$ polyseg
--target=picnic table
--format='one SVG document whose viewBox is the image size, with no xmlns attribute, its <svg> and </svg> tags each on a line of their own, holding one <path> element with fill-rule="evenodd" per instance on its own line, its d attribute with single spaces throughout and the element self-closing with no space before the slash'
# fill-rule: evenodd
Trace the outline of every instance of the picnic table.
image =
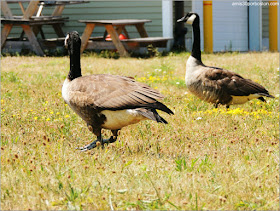
<svg viewBox="0 0 280 211">
<path fill-rule="evenodd" d="M 151 22 L 151 20 L 145 19 L 115 19 L 111 20 L 80 20 L 78 21 L 86 24 L 84 31 L 81 38 L 82 45 L 81 46 L 81 53 L 86 49 L 117 49 L 121 56 L 125 57 L 129 55 L 127 50 L 136 49 L 140 47 L 147 47 L 148 45 L 152 45 L 155 47 L 166 47 L 166 42 L 172 38 L 158 37 L 149 37 L 146 30 L 144 26 L 145 23 Z M 141 38 L 130 38 L 127 29 L 126 31 L 126 26 L 135 26 Z M 103 37 L 90 37 L 96 26 L 100 26 L 105 28 L 105 32 Z M 123 32 L 127 39 L 120 39 L 119 36 Z M 109 34 L 112 41 L 106 41 L 106 35 Z"/>
<path fill-rule="evenodd" d="M 14 42 L 18 41 L 22 41 L 24 33 L 26 35 L 29 42 L 31 48 L 37 55 L 41 56 L 45 55 L 40 44 L 37 36 L 40 32 L 42 39 L 46 39 L 44 33 L 41 26 L 47 25 L 51 25 L 53 28 L 57 36 L 61 38 L 65 36 L 62 29 L 62 25 L 68 20 L 68 17 L 62 17 L 62 13 L 65 7 L 65 5 L 70 4 L 84 3 L 85 1 L 80 0 L 74 1 L 56 1 L 22 0 L 1 0 L 1 7 L 2 13 L 4 17 L 0 19 L 3 26 L 1 34 L 1 49 L 5 46 L 8 36 L 10 33 L 13 26 L 19 26 L 23 29 L 23 33 L 20 35 L 19 39 L 13 40 Z M 8 4 L 17 3 L 20 5 L 22 16 L 14 16 L 11 11 Z M 54 10 L 50 16 L 46 16 L 42 15 L 43 8 L 49 6 L 53 6 Z M 24 8 L 23 3 L 28 3 L 28 7 Z"/>
</svg>

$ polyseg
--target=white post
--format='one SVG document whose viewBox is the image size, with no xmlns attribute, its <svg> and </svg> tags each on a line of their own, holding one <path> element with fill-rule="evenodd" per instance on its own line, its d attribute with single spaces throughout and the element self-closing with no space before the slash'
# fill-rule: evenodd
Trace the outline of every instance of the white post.
<svg viewBox="0 0 280 211">
<path fill-rule="evenodd" d="M 170 38 L 174 39 L 173 38 L 173 1 L 171 0 L 162 0 L 162 25 L 163 37 Z M 169 40 L 167 44 L 167 51 L 170 51 L 171 49 L 172 43 L 173 45 L 173 40 Z"/>
</svg>

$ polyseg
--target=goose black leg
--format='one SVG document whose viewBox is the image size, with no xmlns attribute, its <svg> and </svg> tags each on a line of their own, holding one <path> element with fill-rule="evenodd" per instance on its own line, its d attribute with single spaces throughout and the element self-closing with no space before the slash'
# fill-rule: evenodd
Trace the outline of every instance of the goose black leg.
<svg viewBox="0 0 280 211">
<path fill-rule="evenodd" d="M 113 136 L 112 136 L 108 139 L 103 139 L 101 135 L 101 133 L 100 131 L 100 135 L 97 136 L 97 140 L 96 140 L 89 144 L 83 147 L 77 148 L 78 149 L 82 151 L 85 151 L 90 150 L 96 147 L 97 147 L 98 144 L 97 144 L 99 141 L 102 146 L 105 144 L 113 143 L 117 140 L 118 132 L 120 130 L 112 130 Z"/>
<path fill-rule="evenodd" d="M 97 145 L 98 141 L 101 145 L 102 143 L 101 128 L 92 128 L 94 127 L 89 124 L 87 124 L 88 129 L 92 132 L 97 136 L 97 140 L 96 140 L 89 144 L 83 147 L 75 148 L 81 150 L 81 151 L 85 151 L 95 148 L 98 144 Z"/>
<path fill-rule="evenodd" d="M 112 130 L 113 136 L 112 136 L 108 139 L 106 139 L 102 140 L 102 145 L 112 143 L 114 143 L 117 139 L 119 129 L 117 130 Z"/>
</svg>

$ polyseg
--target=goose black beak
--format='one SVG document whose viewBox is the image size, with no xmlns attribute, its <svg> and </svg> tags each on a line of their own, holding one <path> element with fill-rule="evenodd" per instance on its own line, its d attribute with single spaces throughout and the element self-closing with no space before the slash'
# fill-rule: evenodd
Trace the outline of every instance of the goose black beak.
<svg viewBox="0 0 280 211">
<path fill-rule="evenodd" d="M 186 22 L 187 21 L 187 17 L 185 16 L 177 20 L 177 23 Z"/>
</svg>

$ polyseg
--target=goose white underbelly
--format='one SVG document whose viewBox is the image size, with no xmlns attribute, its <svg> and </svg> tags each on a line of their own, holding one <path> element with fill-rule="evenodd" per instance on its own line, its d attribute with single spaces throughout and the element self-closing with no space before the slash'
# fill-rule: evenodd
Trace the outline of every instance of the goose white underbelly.
<svg viewBox="0 0 280 211">
<path fill-rule="evenodd" d="M 251 94 L 248 96 L 232 96 L 232 102 L 231 100 L 230 104 L 243 104 L 250 100 L 261 97 L 261 95 L 257 94 Z"/>
<path fill-rule="evenodd" d="M 138 123 L 139 121 L 147 119 L 147 118 L 140 114 L 136 111 L 133 109 L 128 109 L 124 110 L 114 111 L 109 110 L 105 110 L 100 113 L 104 114 L 106 116 L 106 120 L 102 126 L 103 128 L 108 129 L 114 130 L 115 129 L 119 129 L 128 125 Z"/>
</svg>

